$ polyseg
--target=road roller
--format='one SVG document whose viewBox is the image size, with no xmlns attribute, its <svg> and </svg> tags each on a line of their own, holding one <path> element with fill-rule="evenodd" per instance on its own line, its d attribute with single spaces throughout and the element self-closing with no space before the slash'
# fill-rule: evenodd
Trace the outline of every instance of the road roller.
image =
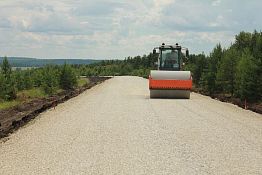
<svg viewBox="0 0 262 175">
<path fill-rule="evenodd" d="M 172 45 L 165 45 L 164 43 L 160 46 L 153 49 L 153 55 L 159 53 L 157 65 L 157 70 L 150 70 L 149 81 L 150 98 L 167 98 L 190 99 L 190 92 L 192 88 L 192 77 L 190 71 L 184 71 L 183 68 L 184 64 L 183 60 L 187 59 L 189 55 L 189 52 L 187 48 L 182 47 L 178 44 Z M 187 53 L 182 53 L 185 51 Z"/>
</svg>

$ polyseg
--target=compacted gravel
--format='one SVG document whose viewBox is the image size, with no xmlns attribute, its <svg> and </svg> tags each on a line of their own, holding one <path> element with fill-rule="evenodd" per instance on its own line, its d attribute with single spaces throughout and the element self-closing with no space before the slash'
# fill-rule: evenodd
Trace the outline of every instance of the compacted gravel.
<svg viewBox="0 0 262 175">
<path fill-rule="evenodd" d="M 238 174 L 262 174 L 262 115 L 247 111 L 233 105 L 220 102 L 192 92 L 190 100 L 160 99 L 149 99 L 149 94 L 147 80 L 137 77 L 115 77 L 56 107 L 39 115 L 36 119 L 10 136 L 8 140 L 2 140 L 0 144 L 0 174 L 103 174 L 107 175 L 114 174 L 159 174 Z"/>
</svg>

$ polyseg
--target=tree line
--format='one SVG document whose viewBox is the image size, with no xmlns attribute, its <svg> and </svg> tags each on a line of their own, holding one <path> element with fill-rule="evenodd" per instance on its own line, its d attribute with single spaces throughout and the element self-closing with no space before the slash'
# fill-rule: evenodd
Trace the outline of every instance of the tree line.
<svg viewBox="0 0 262 175">
<path fill-rule="evenodd" d="M 262 91 L 262 33 L 255 31 L 253 33 L 247 32 L 240 32 L 235 38 L 235 42 L 228 48 L 222 48 L 221 44 L 217 44 L 209 55 L 201 54 L 191 54 L 188 60 L 184 60 L 187 65 L 183 68 L 192 72 L 194 87 L 196 89 L 203 93 L 210 95 L 217 94 L 221 94 L 233 97 L 241 98 L 242 100 L 253 101 L 261 101 Z M 96 75 L 131 75 L 144 77 L 148 77 L 150 70 L 155 69 L 158 55 L 151 53 L 148 55 L 132 57 L 128 57 L 123 60 L 109 60 L 89 65 L 80 65 L 78 66 L 80 74 L 89 76 Z"/>
<path fill-rule="evenodd" d="M 17 92 L 24 90 L 28 90 L 34 88 L 39 88 L 43 89 L 46 94 L 51 95 L 57 92 L 58 89 L 70 90 L 76 87 L 77 83 L 77 72 L 72 66 L 65 64 L 62 66 L 52 65 L 48 65 L 41 68 L 33 69 L 35 68 L 24 70 L 13 70 L 7 58 L 5 57 L 2 62 L 1 66 L 0 77 L 0 100 L 14 100 L 17 96 Z"/>
<path fill-rule="evenodd" d="M 18 57 L 8 57 L 8 60 L 10 64 L 14 67 L 42 67 L 46 65 L 52 65 L 50 64 L 57 65 L 63 65 L 66 61 L 66 63 L 71 65 L 84 64 L 84 65 L 94 63 L 99 62 L 99 60 L 87 59 L 50 59 L 42 58 L 44 59 L 36 58 Z M 0 62 L 2 62 L 4 58 L 5 57 L 0 57 Z"/>
<path fill-rule="evenodd" d="M 127 75 L 138 76 L 146 78 L 148 77 L 150 70 L 155 69 L 156 69 L 156 65 L 155 64 L 157 61 L 158 55 L 150 53 L 149 55 L 130 57 L 128 57 L 123 60 L 104 60 L 100 62 L 94 64 L 86 65 L 77 65 L 79 72 L 79 74 L 87 76 L 122 76 Z"/>
<path fill-rule="evenodd" d="M 253 31 L 253 33 L 247 32 L 241 32 L 235 37 L 235 41 L 229 48 L 224 48 L 218 43 L 209 55 L 201 54 L 191 54 L 188 60 L 184 60 L 185 64 L 184 69 L 191 71 L 195 88 L 201 92 L 209 95 L 220 94 L 231 97 L 235 97 L 252 102 L 261 102 L 262 90 L 262 32 Z M 41 87 L 48 94 L 54 94 L 58 88 L 67 89 L 71 89 L 76 86 L 77 76 L 81 75 L 90 76 L 117 76 L 128 75 L 139 76 L 147 78 L 149 74 L 150 70 L 157 68 L 155 64 L 159 55 L 150 53 L 148 55 L 132 57 L 128 57 L 123 60 L 105 60 L 89 65 L 66 65 L 61 66 L 53 65 L 48 65 L 41 68 L 25 70 L 18 70 L 12 71 L 11 67 L 6 57 L 1 64 L 0 83 L 0 99 L 7 99 L 5 100 L 15 99 L 17 91 L 28 89 L 35 87 Z"/>
<path fill-rule="evenodd" d="M 262 32 L 253 31 L 253 33 L 245 32 L 240 32 L 235 38 L 235 42 L 231 44 L 230 48 L 224 48 L 219 44 L 215 47 L 211 53 L 207 56 L 203 54 L 191 55 L 187 63 L 186 69 L 192 71 L 194 86 L 201 91 L 210 95 L 217 94 L 222 94 L 226 95 L 230 97 L 235 97 L 252 102 L 261 101 L 262 93 Z"/>
</svg>

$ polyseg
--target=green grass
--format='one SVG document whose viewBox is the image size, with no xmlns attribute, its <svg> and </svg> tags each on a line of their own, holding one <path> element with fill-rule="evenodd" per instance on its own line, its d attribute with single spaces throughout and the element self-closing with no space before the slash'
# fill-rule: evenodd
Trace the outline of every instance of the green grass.
<svg viewBox="0 0 262 175">
<path fill-rule="evenodd" d="M 0 110 L 6 109 L 22 104 L 22 103 L 30 101 L 37 98 L 43 98 L 49 96 L 40 88 L 35 88 L 28 90 L 24 90 L 17 93 L 17 98 L 16 100 L 8 101 L 0 101 Z"/>
<path fill-rule="evenodd" d="M 79 78 L 77 82 L 78 87 L 82 87 L 88 84 L 89 82 L 90 81 L 86 78 Z"/>
<path fill-rule="evenodd" d="M 41 98 L 45 98 L 49 96 L 50 95 L 46 94 L 42 88 L 32 88 L 32 89 L 20 91 L 17 94 L 17 99 L 12 101 L 5 101 L 0 99 L 0 110 L 2 110 L 10 108 L 21 104 L 25 102 L 28 102 L 34 99 Z M 78 87 L 82 87 L 88 84 L 89 82 L 90 81 L 86 78 L 79 78 L 77 83 Z M 63 91 L 62 89 L 58 89 L 55 94 L 56 94 Z"/>
<path fill-rule="evenodd" d="M 17 98 L 15 100 L 9 101 L 0 100 L 0 110 L 8 109 L 9 108 L 22 104 L 22 103 L 30 101 L 37 98 L 43 98 L 49 96 L 40 88 L 33 88 L 29 90 L 24 90 L 17 93 Z"/>
<path fill-rule="evenodd" d="M 7 109 L 18 105 L 22 103 L 22 102 L 18 100 L 13 100 L 15 101 L 6 101 L 0 102 L 0 110 Z"/>
<path fill-rule="evenodd" d="M 63 89 L 57 89 L 55 93 L 56 94 L 57 94 L 64 91 Z"/>
<path fill-rule="evenodd" d="M 48 96 L 44 91 L 43 89 L 39 88 L 33 88 L 29 90 L 25 90 L 18 92 L 17 97 L 18 95 L 18 99 L 24 100 L 25 99 L 32 99 L 39 98 L 43 98 Z"/>
</svg>

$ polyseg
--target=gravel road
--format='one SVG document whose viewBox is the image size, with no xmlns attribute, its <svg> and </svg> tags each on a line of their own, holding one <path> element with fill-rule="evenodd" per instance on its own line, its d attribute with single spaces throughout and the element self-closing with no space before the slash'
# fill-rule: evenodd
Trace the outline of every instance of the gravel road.
<svg viewBox="0 0 262 175">
<path fill-rule="evenodd" d="M 10 136 L 8 140 L 0 143 L 0 175 L 13 174 L 101 174 L 107 175 L 114 174 L 159 174 L 184 174 L 188 175 L 197 174 L 262 174 L 262 115 L 247 111 L 233 105 L 220 102 L 192 92 L 190 100 L 158 99 L 149 99 L 149 94 L 147 80 L 136 77 L 115 77 L 56 107 L 39 115 L 36 119 Z"/>
</svg>

